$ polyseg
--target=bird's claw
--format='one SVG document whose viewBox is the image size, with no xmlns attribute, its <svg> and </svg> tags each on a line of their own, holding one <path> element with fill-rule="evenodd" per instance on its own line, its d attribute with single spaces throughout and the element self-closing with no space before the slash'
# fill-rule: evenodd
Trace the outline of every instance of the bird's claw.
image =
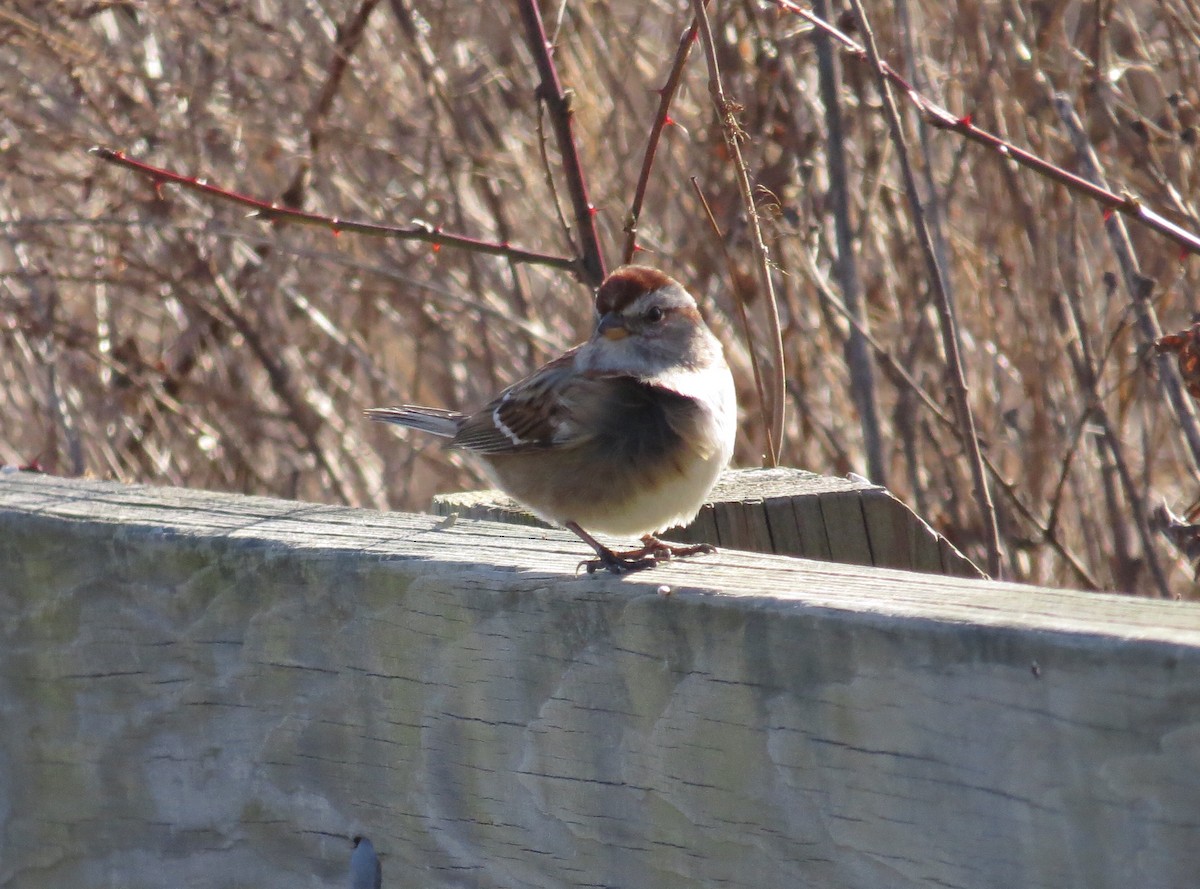
<svg viewBox="0 0 1200 889">
<path fill-rule="evenodd" d="M 673 545 L 648 535 L 643 540 L 643 546 L 637 549 L 617 552 L 605 549 L 598 552 L 598 558 L 581 562 L 577 568 L 585 567 L 588 574 L 593 574 L 602 569 L 618 575 L 655 567 L 660 563 L 676 558 L 690 556 L 695 554 L 716 552 L 716 547 L 706 543 L 690 545 Z"/>
<path fill-rule="evenodd" d="M 584 567 L 589 575 L 603 569 L 618 575 L 655 567 L 660 560 L 654 557 L 638 558 L 629 558 L 621 554 L 609 552 L 605 555 L 597 558 L 580 562 L 577 568 Z"/>
</svg>

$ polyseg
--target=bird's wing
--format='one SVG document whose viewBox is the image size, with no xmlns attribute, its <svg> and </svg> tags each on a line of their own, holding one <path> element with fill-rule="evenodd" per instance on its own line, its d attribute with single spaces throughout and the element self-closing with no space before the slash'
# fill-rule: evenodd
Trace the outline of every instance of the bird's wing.
<svg viewBox="0 0 1200 889">
<path fill-rule="evenodd" d="M 618 459 L 635 459 L 641 455 L 653 455 L 680 438 L 689 441 L 702 409 L 696 400 L 632 375 L 608 372 L 575 372 L 570 363 L 559 359 L 505 392 L 479 412 L 465 418 L 452 444 L 478 453 L 497 455 L 592 445 Z"/>
<path fill-rule="evenodd" d="M 481 454 L 498 454 L 542 450 L 563 445 L 572 433 L 563 394 L 573 387 L 575 348 L 508 388 L 486 406 L 463 420 L 451 444 Z"/>
</svg>

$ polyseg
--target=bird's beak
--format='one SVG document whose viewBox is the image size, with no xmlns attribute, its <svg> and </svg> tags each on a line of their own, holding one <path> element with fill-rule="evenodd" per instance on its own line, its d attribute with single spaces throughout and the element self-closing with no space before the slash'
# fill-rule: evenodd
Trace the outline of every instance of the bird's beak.
<svg viewBox="0 0 1200 889">
<path fill-rule="evenodd" d="M 608 313 L 601 318 L 597 328 L 597 333 L 612 341 L 616 341 L 624 338 L 629 335 L 629 330 L 626 324 L 625 319 L 618 315 L 612 313 Z"/>
</svg>

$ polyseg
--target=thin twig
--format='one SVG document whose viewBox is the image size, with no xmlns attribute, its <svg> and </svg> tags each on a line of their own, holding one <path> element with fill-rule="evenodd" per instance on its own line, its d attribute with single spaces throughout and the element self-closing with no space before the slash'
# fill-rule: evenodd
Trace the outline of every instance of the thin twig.
<svg viewBox="0 0 1200 889">
<path fill-rule="evenodd" d="M 545 107 L 539 104 L 536 119 L 536 138 L 543 177 L 551 197 L 556 216 L 560 227 L 570 241 L 571 226 L 566 217 L 559 190 L 556 183 L 553 168 L 547 148 L 547 140 L 544 127 L 545 115 Z"/>
<path fill-rule="evenodd" d="M 753 338 L 745 303 L 745 298 L 738 285 L 742 277 L 736 273 L 736 268 L 728 249 L 724 235 L 721 231 L 708 202 L 695 177 L 691 177 L 691 181 L 693 188 L 699 199 L 723 256 L 729 277 L 734 287 L 733 300 L 736 306 L 745 339 L 748 344 L 753 344 Z M 768 439 L 768 451 L 772 453 L 776 451 L 772 434 L 768 404 L 764 390 L 764 383 L 757 351 L 752 347 L 748 349 L 750 356 L 758 400 L 763 417 L 764 428 Z"/>
<path fill-rule="evenodd" d="M 827 134 L 826 166 L 828 170 L 831 207 L 835 225 L 836 249 L 835 269 L 846 305 L 863 327 L 868 326 L 854 247 L 854 233 L 851 218 L 845 144 L 839 95 L 840 82 L 830 41 L 826 35 L 818 34 L 813 37 L 817 55 L 819 86 L 824 111 Z M 852 397 L 858 410 L 867 460 L 867 473 L 874 483 L 887 486 L 887 475 L 875 382 L 875 374 L 870 352 L 857 326 L 851 328 L 846 351 Z M 816 0 L 820 13 L 825 14 L 826 0 Z"/>
<path fill-rule="evenodd" d="M 451 100 L 447 72 L 430 43 L 427 33 L 417 24 L 417 17 L 408 0 L 390 0 L 389 5 L 395 19 L 412 46 L 412 57 L 429 87 L 426 91 L 431 115 L 435 118 L 442 116 L 453 129 L 458 144 L 471 153 L 472 161 L 481 169 L 487 161 L 474 150 L 473 132 L 476 127 L 485 134 L 494 150 L 503 151 L 503 139 L 497 128 L 489 124 L 481 125 L 488 120 L 487 110 L 478 94 L 458 94 Z M 491 177 L 474 177 L 475 184 L 491 209 L 497 232 L 503 242 L 509 242 L 511 230 L 500 183 Z M 517 263 L 510 261 L 509 267 L 513 285 L 510 292 L 514 311 L 496 313 L 504 318 L 517 317 L 528 322 L 532 317 L 525 282 Z M 540 349 L 545 347 L 530 337 L 526 342 L 527 365 L 536 365 Z M 562 230 L 568 230 L 555 192 L 554 201 L 559 212 Z M 538 106 L 539 144 L 544 148 L 541 138 L 542 107 Z M 476 300 L 481 310 L 489 309 L 486 297 Z"/>
<path fill-rule="evenodd" d="M 954 311 L 925 217 L 925 213 L 911 165 L 899 115 L 861 0 L 850 0 L 860 30 L 864 36 L 866 50 L 871 67 L 875 74 L 887 121 L 903 177 L 915 231 L 924 257 L 934 295 L 956 413 L 963 432 L 962 440 L 968 461 L 988 555 L 988 574 L 997 579 L 1003 576 L 1004 567 L 997 516 L 992 499 L 969 398 L 969 390 L 960 352 L 960 340 Z"/>
<path fill-rule="evenodd" d="M 1126 191 L 1119 194 L 1076 175 L 1040 157 L 974 125 L 970 116 L 957 116 L 920 93 L 886 62 L 881 61 L 878 70 L 886 79 L 895 84 L 922 114 L 929 125 L 957 133 L 968 139 L 991 149 L 1003 158 L 1010 159 L 1100 203 L 1106 210 L 1122 213 L 1173 240 L 1189 253 L 1200 253 L 1200 235 L 1186 230 L 1145 206 L 1137 197 Z M 812 12 L 788 0 L 770 0 L 777 6 L 806 20 L 841 44 L 850 52 L 865 60 L 869 59 L 866 48 L 840 30 Z"/>
<path fill-rule="evenodd" d="M 660 102 L 650 133 L 633 199 L 624 230 L 627 235 L 623 255 L 623 262 L 630 263 L 637 248 L 638 225 L 646 191 L 662 132 L 671 121 L 669 109 L 681 83 L 684 68 L 697 34 L 698 23 L 694 17 L 691 25 L 681 36 L 667 81 L 659 90 Z"/>
<path fill-rule="evenodd" d="M 362 42 L 368 20 L 380 0 L 363 0 L 337 27 L 335 41 L 324 81 L 305 118 L 308 135 L 309 154 L 297 168 L 288 186 L 280 193 L 279 202 L 294 212 L 300 212 L 305 202 L 310 170 L 319 150 L 328 114 L 341 87 L 352 56 Z M 328 458 L 318 439 L 311 413 L 306 413 L 297 400 L 285 354 L 276 356 L 267 346 L 262 331 L 256 329 L 230 304 L 229 311 L 225 312 L 226 320 L 239 331 L 263 365 L 278 395 L 289 407 L 289 416 L 300 431 L 316 463 L 326 474 L 330 489 L 345 502 L 350 502 L 349 491 L 340 467 L 347 461 Z M 239 294 L 246 292 L 273 248 L 261 244 L 255 251 L 256 261 L 244 263 L 234 278 L 233 289 Z M 173 362 L 181 376 L 200 362 L 196 352 L 211 347 L 211 342 L 197 337 Z M 131 441 L 140 441 L 157 420 L 154 409 L 143 409 L 132 427 Z M 226 285 L 225 279 L 213 274 L 219 285 Z M 106 160 L 117 160 L 94 151 Z M 163 181 L 154 179 L 157 190 Z M 224 298 L 218 285 L 218 300 Z M 221 337 L 214 329 L 214 341 Z"/>
<path fill-rule="evenodd" d="M 88 149 L 90 153 L 105 161 L 133 170 L 150 179 L 157 189 L 165 184 L 175 184 L 202 194 L 252 209 L 251 217 L 270 222 L 287 222 L 328 228 L 336 234 L 346 232 L 455 247 L 473 252 L 503 257 L 511 261 L 534 264 L 563 270 L 578 274 L 580 270 L 579 260 L 526 250 L 507 245 L 444 232 L 424 222 L 408 228 L 353 221 L 284 207 L 212 185 L 205 180 L 186 176 L 127 157 L 124 153 L 98 146 Z"/>
<path fill-rule="evenodd" d="M 574 211 L 580 258 L 575 267 L 581 272 L 584 283 L 594 287 L 599 286 L 606 274 L 604 258 L 594 220 L 595 209 L 589 199 L 587 185 L 574 136 L 571 96 L 563 87 L 552 57 L 552 46 L 547 38 L 537 0 L 520 0 L 519 8 L 526 32 L 527 42 L 540 78 L 537 94 L 547 108 L 556 137 L 568 190 Z"/>
<path fill-rule="evenodd" d="M 860 333 L 873 350 L 885 374 L 896 386 L 913 395 L 941 425 L 962 442 L 963 432 L 955 419 L 946 414 L 940 405 L 882 343 L 858 320 L 825 280 L 815 258 L 802 252 L 811 281 L 824 301 L 838 312 L 849 325 Z M 1037 531 L 1043 541 L 1057 553 L 1085 587 L 1097 591 L 1102 587 L 1089 573 L 1080 561 L 1057 536 L 1053 515 L 1046 521 L 1039 519 L 1030 506 L 1021 499 L 1015 487 L 1005 479 L 993 461 L 984 454 L 984 461 L 990 476 L 998 488 L 1022 517 Z"/>
<path fill-rule="evenodd" d="M 1067 300 L 1075 335 L 1066 340 L 1079 381 L 1089 399 L 1085 419 L 1093 421 L 1099 425 L 1107 448 L 1126 500 L 1133 513 L 1137 530 L 1141 540 L 1144 558 L 1162 598 L 1172 598 L 1169 582 L 1154 545 L 1145 499 L 1138 491 L 1124 454 L 1123 446 L 1101 398 L 1099 387 L 1099 373 L 1090 347 L 1078 293 L 1072 291 Z M 1122 523 L 1113 521 L 1118 534 Z M 1126 556 L 1123 560 L 1127 566 L 1133 562 Z M 1115 494 L 1105 499 L 1115 500 Z M 1118 541 L 1118 551 L 1124 547 Z"/>
<path fill-rule="evenodd" d="M 1112 216 L 1107 221 L 1109 239 L 1122 271 L 1122 277 L 1137 321 L 1136 326 L 1143 346 L 1147 348 L 1163 336 L 1151 299 L 1154 282 L 1142 275 L 1127 231 L 1119 218 Z M 1169 354 L 1155 350 L 1159 380 L 1179 422 L 1194 467 L 1200 468 L 1200 427 L 1191 398 L 1185 391 L 1174 361 Z M 1101 167 L 1088 137 L 1069 100 L 1065 96 L 1054 95 L 1051 100 L 1066 128 L 1086 175 L 1098 183 L 1103 183 Z"/>
<path fill-rule="evenodd" d="M 768 465 L 778 466 L 784 432 L 786 375 L 780 322 L 767 248 L 764 242 L 748 173 L 740 148 L 740 141 L 743 135 L 736 118 L 737 105 L 726 98 L 722 85 L 716 50 L 704 0 L 692 0 L 709 71 L 709 89 L 718 114 L 724 139 L 732 159 L 736 179 L 750 227 L 751 241 L 757 260 L 756 264 L 768 314 L 773 350 L 772 411 L 768 437 Z"/>
<path fill-rule="evenodd" d="M 1144 345 L 1149 346 L 1161 338 L 1162 334 L 1151 299 L 1154 282 L 1141 273 L 1131 241 L 1122 220 L 1114 214 L 1106 223 L 1109 239 L 1122 271 L 1122 278 L 1137 321 L 1136 328 Z M 1121 445 L 1098 398 L 1094 380 L 1088 380 L 1094 401 L 1092 409 L 1101 425 L 1141 539 L 1146 560 L 1161 597 L 1172 598 L 1169 583 L 1159 562 L 1150 525 L 1150 511 L 1145 500 L 1138 491 L 1122 453 Z M 1171 356 L 1159 350 L 1151 350 L 1157 357 L 1160 382 L 1176 415 L 1194 465 L 1200 465 L 1200 430 L 1191 400 L 1185 391 Z M 1054 94 L 1053 104 L 1065 126 L 1087 175 L 1097 182 L 1103 182 L 1098 160 L 1089 139 L 1068 98 L 1060 94 Z"/>
<path fill-rule="evenodd" d="M 365 34 L 367 21 L 380 0 L 363 0 L 358 9 L 337 26 L 335 43 L 325 80 L 306 118 L 309 148 L 308 156 L 301 161 L 289 185 L 281 195 L 281 200 L 285 206 L 298 209 L 304 205 L 304 198 L 313 161 L 319 150 L 329 111 L 337 94 L 351 58 Z"/>
</svg>

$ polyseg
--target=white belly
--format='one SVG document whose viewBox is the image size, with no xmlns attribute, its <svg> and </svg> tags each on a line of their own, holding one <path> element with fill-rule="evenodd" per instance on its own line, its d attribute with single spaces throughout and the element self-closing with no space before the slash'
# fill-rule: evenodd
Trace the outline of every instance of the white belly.
<svg viewBox="0 0 1200 889">
<path fill-rule="evenodd" d="M 594 514 L 586 515 L 587 510 L 577 510 L 575 520 L 585 529 L 616 535 L 639 537 L 689 523 L 706 501 L 714 484 L 729 463 L 734 449 L 737 427 L 736 396 L 729 371 L 722 366 L 703 378 L 693 381 L 698 390 L 719 393 L 719 397 L 711 400 L 713 410 L 705 441 L 697 442 L 699 449 L 681 473 L 671 473 L 657 487 L 634 485 L 635 495 L 622 509 L 596 510 Z M 686 393 L 689 386 L 677 385 L 677 389 Z"/>
<path fill-rule="evenodd" d="M 589 515 L 586 509 L 578 510 L 578 523 L 586 529 L 612 535 L 638 537 L 688 523 L 696 516 L 720 474 L 728 463 L 729 454 L 722 452 L 705 459 L 696 459 L 685 473 L 673 476 L 657 488 L 637 493 L 622 509 L 605 509 Z"/>
</svg>

